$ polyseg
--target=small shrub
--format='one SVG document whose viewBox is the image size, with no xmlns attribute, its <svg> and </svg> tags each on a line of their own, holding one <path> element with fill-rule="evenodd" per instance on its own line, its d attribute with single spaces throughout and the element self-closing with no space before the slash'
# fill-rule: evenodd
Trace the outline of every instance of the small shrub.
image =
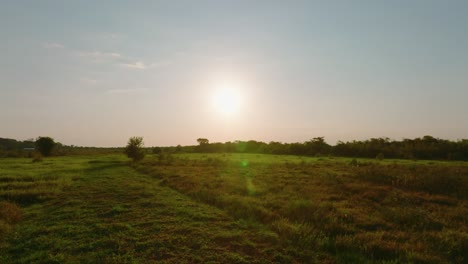
<svg viewBox="0 0 468 264">
<path fill-rule="evenodd" d="M 32 162 L 34 163 L 38 162 L 42 162 L 43 160 L 43 156 L 39 153 L 35 153 L 33 154 L 32 155 Z"/>
<path fill-rule="evenodd" d="M 386 167 L 375 165 L 374 166 L 370 166 L 366 168 L 358 168 L 357 171 L 356 175 L 358 179 L 367 181 L 379 184 L 391 184 L 397 180 L 397 176 L 390 170 Z"/>
<path fill-rule="evenodd" d="M 281 217 L 279 218 L 273 222 L 271 224 L 272 229 L 282 238 L 288 239 L 294 235 L 297 231 L 297 227 L 292 223 L 289 222 L 287 218 Z"/>
<path fill-rule="evenodd" d="M 52 138 L 48 137 L 40 137 L 35 141 L 36 147 L 41 154 L 46 157 L 51 155 L 53 150 L 56 145 L 55 141 Z"/>
<path fill-rule="evenodd" d="M 0 244 L 5 237 L 7 233 L 10 233 L 12 228 L 11 225 L 10 225 L 4 221 L 5 220 L 0 219 Z"/>
<path fill-rule="evenodd" d="M 135 162 L 139 161 L 143 159 L 145 155 L 143 148 L 144 143 L 143 142 L 143 138 L 141 137 L 131 137 L 129 140 L 125 149 L 125 154 Z"/>
<path fill-rule="evenodd" d="M 334 214 L 336 210 L 331 204 L 327 203 L 323 203 L 317 204 L 309 200 L 295 200 L 289 203 L 286 211 L 287 215 L 290 219 L 300 223 L 303 222 L 309 222 L 317 224 L 321 224 Z"/>
<path fill-rule="evenodd" d="M 166 153 L 162 152 L 158 154 L 158 162 L 161 166 L 162 164 L 166 165 L 172 165 L 174 162 L 174 158 L 170 153 Z"/>
<path fill-rule="evenodd" d="M 357 167 L 359 164 L 357 160 L 356 159 L 352 159 L 349 164 L 350 166 Z"/>
<path fill-rule="evenodd" d="M 154 147 L 152 150 L 153 154 L 158 154 L 162 153 L 162 149 L 159 147 Z"/>
<path fill-rule="evenodd" d="M 2 201 L 4 202 L 0 202 L 0 220 L 2 220 L 9 224 L 15 224 L 22 220 L 22 216 L 21 209 L 16 205 L 12 203 Z"/>
<path fill-rule="evenodd" d="M 376 159 L 380 161 L 384 159 L 384 154 L 383 153 L 379 153 L 376 157 Z"/>
</svg>

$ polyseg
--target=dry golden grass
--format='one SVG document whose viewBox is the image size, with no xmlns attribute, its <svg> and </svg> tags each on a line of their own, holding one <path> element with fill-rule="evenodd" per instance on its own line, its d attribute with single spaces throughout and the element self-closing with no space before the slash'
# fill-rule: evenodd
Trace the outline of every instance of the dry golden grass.
<svg viewBox="0 0 468 264">
<path fill-rule="evenodd" d="M 351 165 L 347 159 L 309 159 L 285 157 L 282 163 L 280 157 L 272 157 L 272 161 L 265 159 L 264 155 L 198 155 L 194 158 L 184 154 L 181 158 L 173 157 L 169 160 L 159 159 L 150 159 L 138 166 L 139 170 L 162 179 L 164 184 L 202 202 L 218 207 L 237 219 L 247 221 L 253 225 L 259 224 L 274 232 L 285 247 L 289 247 L 295 258 L 304 261 L 315 252 L 324 252 L 340 262 L 369 262 L 378 261 L 440 263 L 462 263 L 467 259 L 468 245 L 468 229 L 466 224 L 468 213 L 467 193 L 468 187 L 468 165 L 461 163 L 437 163 L 427 164 L 420 162 L 413 163 L 390 161 L 385 162 L 361 161 Z"/>
<path fill-rule="evenodd" d="M 21 221 L 22 219 L 22 211 L 17 205 L 10 202 L 2 201 L 0 201 L 0 244 L 3 243 L 3 239 L 12 231 L 14 225 Z"/>
</svg>

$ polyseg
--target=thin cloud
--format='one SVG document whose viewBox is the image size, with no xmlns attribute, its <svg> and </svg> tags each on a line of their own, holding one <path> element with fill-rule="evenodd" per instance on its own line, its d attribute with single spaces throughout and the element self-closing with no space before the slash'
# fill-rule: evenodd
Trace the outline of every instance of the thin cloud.
<svg viewBox="0 0 468 264">
<path fill-rule="evenodd" d="M 125 68 L 139 70 L 144 70 L 152 68 L 160 68 L 165 67 L 173 63 L 170 61 L 163 61 L 152 63 L 146 63 L 141 60 L 137 58 L 126 56 L 120 53 L 114 52 L 90 51 L 76 51 L 72 52 L 77 56 L 91 61 L 97 63 L 107 63 Z"/>
<path fill-rule="evenodd" d="M 95 85 L 99 82 L 95 79 L 87 78 L 81 78 L 80 81 L 82 84 L 89 85 Z"/>
<path fill-rule="evenodd" d="M 109 63 L 114 64 L 119 61 L 126 60 L 126 58 L 119 53 L 113 52 L 90 51 L 79 51 L 74 53 L 79 57 L 90 61 L 94 63 Z"/>
<path fill-rule="evenodd" d="M 122 58 L 122 55 L 118 53 L 108 52 L 104 52 L 95 51 L 91 52 L 78 52 L 78 56 L 83 57 L 84 57 L 95 59 L 115 59 Z"/>
<path fill-rule="evenodd" d="M 174 63 L 170 62 L 172 61 L 163 61 L 159 62 L 153 63 L 149 65 L 149 68 L 160 68 L 169 66 Z"/>
<path fill-rule="evenodd" d="M 43 48 L 50 49 L 63 49 L 64 47 L 65 46 L 59 43 L 48 42 L 50 43 L 45 43 L 43 44 Z"/>
<path fill-rule="evenodd" d="M 119 39 L 123 38 L 123 35 L 114 33 L 110 33 L 106 34 L 102 34 L 101 37 L 105 39 Z"/>
<path fill-rule="evenodd" d="M 128 89 L 113 89 L 107 90 L 107 93 L 114 94 L 123 94 L 139 92 L 146 91 L 149 89 L 145 88 L 137 88 L 131 89 L 132 88 Z"/>
<path fill-rule="evenodd" d="M 136 61 L 138 62 L 130 63 L 123 63 L 119 64 L 120 66 L 133 69 L 147 69 L 148 66 L 144 63 L 140 61 Z"/>
</svg>

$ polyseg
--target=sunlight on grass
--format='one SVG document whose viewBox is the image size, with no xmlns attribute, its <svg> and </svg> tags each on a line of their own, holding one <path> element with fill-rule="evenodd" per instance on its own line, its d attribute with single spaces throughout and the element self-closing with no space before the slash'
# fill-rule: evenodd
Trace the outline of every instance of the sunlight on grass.
<svg viewBox="0 0 468 264">
<path fill-rule="evenodd" d="M 383 262 L 458 262 L 463 258 L 460 249 L 468 237 L 464 222 L 468 213 L 465 207 L 452 206 L 466 203 L 468 168 L 465 164 L 440 162 L 427 165 L 423 162 L 413 162 L 392 160 L 378 161 L 371 159 L 356 159 L 354 164 L 347 158 L 325 158 L 248 154 L 182 154 L 175 156 L 170 164 L 146 162 L 141 166 L 141 170 L 163 180 L 166 185 L 205 203 L 218 207 L 240 221 L 246 221 L 251 226 L 264 226 L 283 238 L 283 246 L 295 252 L 300 259 L 306 259 L 316 251 L 309 251 L 313 248 L 342 262 L 354 261 L 365 262 L 376 260 Z M 451 246 L 453 254 L 441 249 L 441 244 L 426 235 L 430 232 L 433 237 L 441 238 L 454 231 L 458 232 L 455 244 Z M 446 214 L 454 215 L 447 219 Z M 396 237 L 394 232 L 401 232 Z"/>
<path fill-rule="evenodd" d="M 49 158 L 42 162 L 33 163 L 26 159 L 0 159 L 0 196 L 13 210 L 0 209 L 0 232 L 6 237 L 0 244 L 0 262 L 8 263 L 17 258 L 22 262 L 82 262 L 86 260 L 109 262 L 143 262 L 153 258 L 170 263 L 176 260 L 189 263 L 222 260 L 227 263 L 236 262 L 254 262 L 259 259 L 269 262 L 328 263 L 342 262 L 417 263 L 463 263 L 468 231 L 466 226 L 468 166 L 462 163 L 435 162 L 431 163 L 389 160 L 379 161 L 364 159 L 335 158 L 248 154 L 166 154 L 149 156 L 140 163 L 130 163 L 122 156 L 100 156 Z M 13 211 L 19 216 L 13 221 L 9 218 Z"/>
</svg>

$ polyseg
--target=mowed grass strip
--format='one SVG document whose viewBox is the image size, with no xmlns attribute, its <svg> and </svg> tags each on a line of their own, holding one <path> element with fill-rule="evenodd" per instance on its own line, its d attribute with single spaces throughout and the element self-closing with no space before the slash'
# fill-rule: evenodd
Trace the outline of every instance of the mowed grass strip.
<svg viewBox="0 0 468 264">
<path fill-rule="evenodd" d="M 48 165 L 36 165 L 41 166 L 59 167 L 64 170 L 62 176 L 56 169 L 57 177 L 69 177 L 74 178 L 59 191 L 45 199 L 22 205 L 23 220 L 18 223 L 4 245 L 0 249 L 0 263 L 245 263 L 294 262 L 287 253 L 282 250 L 275 234 L 270 231 L 251 227 L 236 221 L 222 210 L 198 202 L 172 189 L 160 185 L 161 180 L 138 173 L 118 156 L 102 156 L 104 157 L 82 158 L 72 157 L 68 158 L 48 159 Z M 28 164 L 2 171 L 2 177 L 19 176 L 25 173 L 34 178 L 34 172 L 30 170 L 21 172 L 23 168 L 33 168 Z M 327 260 L 327 256 L 310 256 L 311 261 Z M 44 170 L 36 170 L 38 177 L 48 171 Z"/>
<path fill-rule="evenodd" d="M 333 261 L 344 263 L 370 263 L 374 262 L 405 263 L 466 263 L 468 248 L 468 229 L 467 225 L 468 207 L 466 192 L 468 188 L 468 164 L 459 162 L 391 161 L 356 160 L 337 158 L 310 158 L 286 156 L 247 154 L 184 154 L 180 155 L 157 155 L 134 167 L 161 180 L 164 184 L 199 201 L 218 207 L 239 221 L 255 227 L 272 231 L 289 257 L 297 262 L 310 262 L 311 256 L 318 254 L 332 256 Z"/>
<path fill-rule="evenodd" d="M 72 181 L 77 179 L 82 176 L 85 158 L 70 159 L 70 158 L 59 157 L 49 159 L 43 162 L 31 162 L 31 159 L 19 158 L 0 159 L 0 199 L 4 200 L 24 206 L 46 200 L 54 197 L 65 187 L 71 184 Z"/>
</svg>

